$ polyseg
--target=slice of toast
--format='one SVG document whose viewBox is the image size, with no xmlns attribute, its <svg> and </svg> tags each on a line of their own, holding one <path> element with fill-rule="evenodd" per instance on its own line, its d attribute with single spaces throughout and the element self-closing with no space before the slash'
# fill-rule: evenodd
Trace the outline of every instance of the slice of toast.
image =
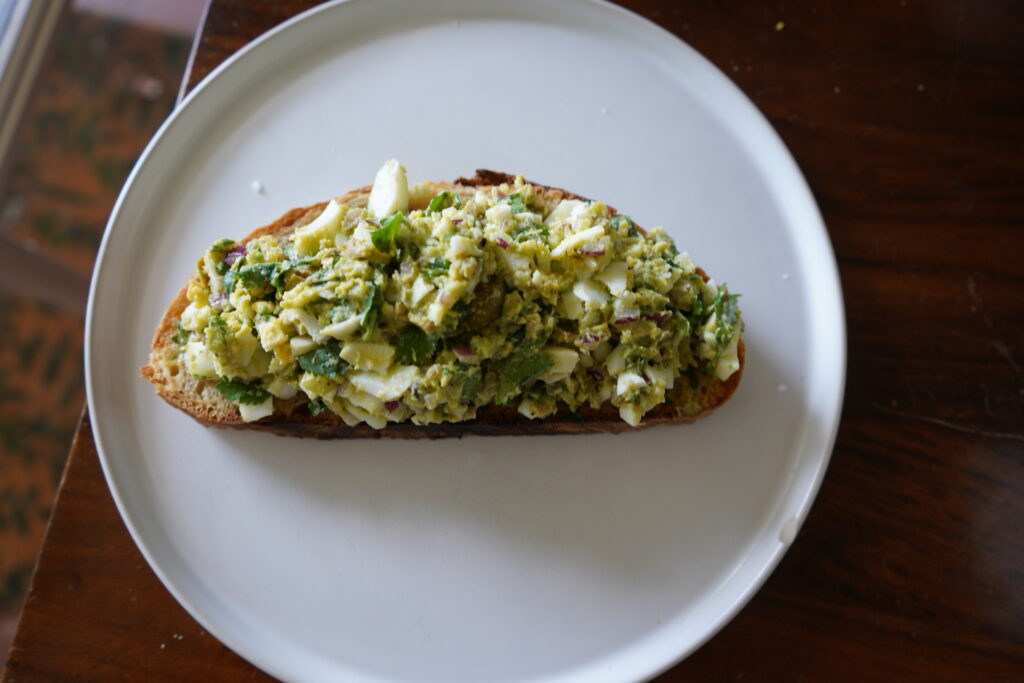
<svg viewBox="0 0 1024 683">
<path fill-rule="evenodd" d="M 745 346 L 741 338 L 738 345 L 739 368 L 723 382 L 711 374 L 697 373 L 696 387 L 682 378 L 666 395 L 666 401 L 645 413 L 641 426 L 633 427 L 621 419 L 617 408 L 608 402 L 596 410 L 585 405 L 573 412 L 562 404 L 556 413 L 541 419 L 530 419 L 519 413 L 515 406 L 490 405 L 478 408 L 476 419 L 420 426 L 411 422 L 391 423 L 379 431 L 366 424 L 350 426 L 329 410 L 313 416 L 303 393 L 289 400 L 274 399 L 275 414 L 250 422 L 243 421 L 237 406 L 222 395 L 213 381 L 199 379 L 188 374 L 180 357 L 178 345 L 173 341 L 181 315 L 188 304 L 185 286 L 177 295 L 163 315 L 154 335 L 148 364 L 141 368 L 141 376 L 154 384 L 158 394 L 170 404 L 207 426 L 262 430 L 281 435 L 321 438 L 441 438 L 468 435 L 507 435 L 616 433 L 658 425 L 690 423 L 711 413 L 730 399 L 739 385 L 745 364 Z M 477 188 L 515 182 L 512 175 L 479 169 L 472 178 L 460 178 L 452 183 L 428 183 L 410 199 L 410 209 L 424 208 L 433 194 L 446 190 L 473 192 Z M 240 241 L 242 245 L 262 235 L 287 236 L 298 228 L 309 223 L 322 213 L 328 201 L 307 207 L 293 209 L 274 222 L 255 231 Z M 563 199 L 585 199 L 565 190 L 532 183 L 539 201 L 553 206 Z M 337 199 L 339 204 L 355 207 L 366 206 L 372 188 L 368 186 L 350 191 Z M 706 281 L 708 276 L 699 267 L 697 271 Z"/>
</svg>

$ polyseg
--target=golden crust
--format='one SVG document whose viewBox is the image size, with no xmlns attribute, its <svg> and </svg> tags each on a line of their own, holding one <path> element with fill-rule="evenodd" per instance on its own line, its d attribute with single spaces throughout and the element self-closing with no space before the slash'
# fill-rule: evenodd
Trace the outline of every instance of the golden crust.
<svg viewBox="0 0 1024 683">
<path fill-rule="evenodd" d="M 687 390 L 680 381 L 665 403 L 647 412 L 640 427 L 633 428 L 620 418 L 617 408 L 608 404 L 598 409 L 582 407 L 574 413 L 564 409 L 544 419 L 530 420 L 509 406 L 488 406 L 477 411 L 477 418 L 469 421 L 421 426 L 410 423 L 390 423 L 380 431 L 363 424 L 350 428 L 338 416 L 326 411 L 316 416 L 310 414 L 302 396 L 286 401 L 274 398 L 275 414 L 253 422 L 243 421 L 236 407 L 224 398 L 211 382 L 191 377 L 179 363 L 177 346 L 172 339 L 177 330 L 177 323 L 188 302 L 184 287 L 164 313 L 154 335 L 148 364 L 140 369 L 141 376 L 153 383 L 159 396 L 206 426 L 267 431 L 280 435 L 326 439 L 345 438 L 399 438 L 403 439 L 459 437 L 465 435 L 509 435 L 619 433 L 658 425 L 691 423 L 711 413 L 729 400 L 739 385 L 745 365 L 745 345 L 741 338 L 738 350 L 740 369 L 723 382 L 711 377 L 701 377 L 696 390 L 701 396 L 699 411 L 688 416 L 680 406 Z M 241 240 L 241 245 L 263 235 L 282 236 L 311 221 L 324 210 L 327 201 L 307 207 L 293 209 L 272 223 L 256 230 Z M 453 183 L 432 183 L 437 190 L 489 186 L 514 181 L 514 175 L 479 169 L 472 178 L 459 178 Z M 555 203 L 563 199 L 585 199 L 578 195 L 562 189 L 533 184 L 543 200 Z M 337 199 L 340 203 L 358 206 L 365 205 L 371 189 L 368 185 L 351 191 Z M 706 280 L 708 275 L 697 269 Z"/>
</svg>

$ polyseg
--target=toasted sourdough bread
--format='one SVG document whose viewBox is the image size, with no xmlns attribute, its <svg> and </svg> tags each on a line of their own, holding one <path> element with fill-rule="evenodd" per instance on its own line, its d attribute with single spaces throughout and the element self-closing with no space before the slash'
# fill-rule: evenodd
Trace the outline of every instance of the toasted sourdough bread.
<svg viewBox="0 0 1024 683">
<path fill-rule="evenodd" d="M 207 426 L 268 431 L 280 435 L 326 439 L 341 438 L 441 438 L 468 435 L 515 435 L 616 433 L 660 425 L 691 423 L 711 413 L 730 399 L 739 385 L 745 364 L 745 346 L 741 337 L 738 347 L 739 369 L 724 382 L 702 372 L 697 389 L 701 410 L 688 416 L 678 409 L 684 393 L 695 391 L 684 382 L 677 382 L 675 389 L 667 393 L 666 402 L 648 411 L 639 427 L 633 427 L 621 419 L 617 409 L 608 402 L 597 410 L 584 405 L 573 413 L 563 406 L 555 414 L 543 419 L 530 419 L 520 414 L 514 406 L 488 406 L 479 408 L 474 420 L 419 426 L 410 422 L 390 423 L 379 431 L 364 423 L 350 427 L 329 410 L 312 416 L 302 393 L 290 400 L 274 399 L 275 413 L 254 422 L 244 421 L 235 405 L 223 396 L 212 381 L 198 379 L 188 374 L 180 361 L 177 345 L 172 341 L 180 317 L 188 302 L 184 286 L 164 314 L 154 334 L 148 365 L 141 367 L 141 376 L 154 384 L 158 394 L 170 404 Z M 329 202 L 323 202 L 308 207 L 293 209 L 274 222 L 257 230 L 238 242 L 243 245 L 263 235 L 285 236 L 319 216 Z M 431 191 L 484 187 L 514 182 L 514 175 L 479 169 L 472 178 L 460 178 L 452 183 L 430 183 Z M 586 199 L 562 189 L 531 183 L 541 200 L 555 204 L 563 199 Z M 338 198 L 338 203 L 352 206 L 365 206 L 372 188 L 367 186 L 350 191 Z M 411 209 L 426 208 L 422 200 L 411 200 Z M 698 267 L 697 272 L 707 281 L 707 274 Z"/>
</svg>

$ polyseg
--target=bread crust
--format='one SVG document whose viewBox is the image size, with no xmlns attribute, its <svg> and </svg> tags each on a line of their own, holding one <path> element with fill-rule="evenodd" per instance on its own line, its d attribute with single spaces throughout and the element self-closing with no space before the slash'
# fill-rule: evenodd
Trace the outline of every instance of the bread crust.
<svg viewBox="0 0 1024 683">
<path fill-rule="evenodd" d="M 640 426 L 634 428 L 620 418 L 617 408 L 608 403 L 596 409 L 583 405 L 575 413 L 563 405 L 554 415 L 541 419 L 529 419 L 510 406 L 486 406 L 478 409 L 476 418 L 472 420 L 420 426 L 410 422 L 390 423 L 379 431 L 363 423 L 350 428 L 340 417 L 328 411 L 312 416 L 303 395 L 290 400 L 274 399 L 275 413 L 252 423 L 244 421 L 235 405 L 223 397 L 212 382 L 191 377 L 177 361 L 177 346 L 171 338 L 176 334 L 178 320 L 188 304 L 186 284 L 163 313 L 154 335 L 148 364 L 139 369 L 141 376 L 152 383 L 161 398 L 206 426 L 265 431 L 284 436 L 325 439 L 358 438 L 438 439 L 470 435 L 491 436 L 614 433 L 633 431 L 659 425 L 691 423 L 713 412 L 730 400 L 740 383 L 745 366 L 745 345 L 741 337 L 738 346 L 739 369 L 724 382 L 702 374 L 695 389 L 701 396 L 701 410 L 687 416 L 680 407 L 688 388 L 682 380 L 667 394 L 665 402 L 646 413 Z M 238 242 L 244 244 L 263 235 L 283 236 L 316 218 L 329 203 L 322 202 L 307 207 L 292 209 L 275 221 L 256 230 Z M 471 178 L 459 178 L 453 183 L 431 183 L 438 190 L 461 187 L 482 187 L 514 182 L 515 177 L 505 173 L 481 169 Z M 586 198 L 567 190 L 531 183 L 549 201 Z M 364 207 L 372 187 L 367 186 L 353 190 L 338 198 L 339 203 Z M 698 273 L 707 280 L 707 274 L 698 267 Z"/>
</svg>

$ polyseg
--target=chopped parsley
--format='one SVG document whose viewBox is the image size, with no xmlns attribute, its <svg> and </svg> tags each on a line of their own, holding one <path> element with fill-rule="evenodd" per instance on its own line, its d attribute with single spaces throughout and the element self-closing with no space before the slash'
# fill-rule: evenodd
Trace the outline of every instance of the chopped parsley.
<svg viewBox="0 0 1024 683">
<path fill-rule="evenodd" d="M 227 333 L 227 324 L 222 317 L 218 315 L 214 315 L 209 319 L 208 327 L 219 333 Z"/>
<path fill-rule="evenodd" d="M 277 267 L 270 280 L 270 284 L 279 290 L 285 290 L 285 276 L 291 271 L 311 264 L 315 262 L 314 257 L 305 257 L 297 258 L 293 256 L 286 261 L 275 263 Z"/>
<path fill-rule="evenodd" d="M 404 365 L 423 365 L 430 361 L 434 354 L 437 344 L 437 338 L 427 334 L 416 325 L 410 324 L 401 331 L 397 340 L 395 358 L 395 362 Z"/>
<path fill-rule="evenodd" d="M 309 412 L 313 416 L 317 416 L 324 412 L 329 410 L 329 409 L 325 402 L 319 398 L 309 400 L 308 405 Z"/>
<path fill-rule="evenodd" d="M 718 363 L 727 347 L 738 333 L 739 321 L 739 314 L 737 304 L 740 294 L 731 295 L 727 293 L 726 283 L 723 283 L 718 292 L 717 296 L 708 308 L 708 318 L 714 313 L 718 327 L 715 332 L 715 340 L 718 348 L 715 357 L 707 366 L 707 371 L 712 374 L 717 367 Z"/>
<path fill-rule="evenodd" d="M 345 360 L 340 357 L 341 345 L 337 340 L 332 340 L 314 350 L 298 356 L 296 360 L 301 369 L 312 374 L 337 379 L 348 373 L 351 367 Z"/>
<path fill-rule="evenodd" d="M 215 254 L 220 254 L 222 255 L 227 253 L 235 246 L 235 241 L 231 239 L 222 239 L 210 247 L 209 252 Z"/>
<path fill-rule="evenodd" d="M 528 208 L 524 202 L 521 193 L 517 192 L 509 195 L 498 203 L 504 202 L 509 204 L 512 212 L 514 214 L 522 213 L 528 211 Z"/>
<path fill-rule="evenodd" d="M 533 223 L 532 225 L 519 231 L 513 235 L 513 239 L 517 242 L 523 242 L 532 239 L 536 239 L 545 243 L 550 233 L 548 226 L 542 223 Z"/>
<path fill-rule="evenodd" d="M 383 306 L 383 298 L 381 288 L 374 282 L 370 282 L 369 285 L 371 291 L 360 317 L 360 323 L 363 329 L 363 339 L 368 340 L 376 329 Z"/>
<path fill-rule="evenodd" d="M 457 208 L 462 207 L 462 199 L 460 194 L 447 191 L 443 191 L 435 196 L 429 204 L 426 212 L 428 215 L 441 211 L 446 208 L 453 206 Z"/>
<path fill-rule="evenodd" d="M 266 401 L 272 395 L 260 386 L 254 384 L 250 384 L 240 380 L 223 377 L 217 381 L 217 388 L 225 398 L 234 403 L 249 405 L 258 405 Z"/>
<path fill-rule="evenodd" d="M 383 253 L 390 253 L 394 245 L 398 230 L 407 219 L 406 213 L 399 211 L 388 218 L 381 223 L 381 227 L 371 233 L 371 240 L 377 250 Z"/>
<path fill-rule="evenodd" d="M 473 404 L 476 400 L 483 382 L 483 375 L 479 366 L 466 366 L 462 373 L 462 377 L 460 399 L 463 403 L 469 404 Z"/>
<path fill-rule="evenodd" d="M 176 332 L 171 338 L 173 342 L 180 346 L 186 344 L 188 340 L 189 336 L 189 332 L 185 330 L 180 321 L 179 321 Z"/>
<path fill-rule="evenodd" d="M 697 278 L 696 282 L 698 283 L 695 287 L 696 292 L 690 313 L 687 319 L 693 329 L 695 329 L 703 323 L 707 316 L 705 315 L 706 309 L 703 297 L 703 291 L 700 285 L 703 281 L 699 275 L 690 277 L 692 281 L 695 276 Z"/>
<path fill-rule="evenodd" d="M 443 275 L 448 273 L 450 267 L 450 263 L 446 258 L 438 257 L 433 259 L 424 266 L 422 270 L 424 276 L 428 281 L 432 280 L 438 276 Z"/>
<path fill-rule="evenodd" d="M 610 225 L 616 230 L 620 230 L 620 226 L 624 223 L 627 225 L 628 229 L 627 233 L 629 237 L 638 237 L 639 233 L 633 220 L 628 216 L 622 215 L 624 216 L 618 216 L 612 217 L 609 221 Z"/>
<path fill-rule="evenodd" d="M 279 263 L 258 263 L 240 267 L 237 271 L 236 279 L 249 289 L 261 289 L 271 284 L 271 281 L 277 274 Z"/>
<path fill-rule="evenodd" d="M 495 400 L 497 404 L 504 405 L 521 392 L 523 388 L 553 366 L 555 360 L 548 354 L 539 352 L 533 347 L 526 347 L 495 363 L 495 368 L 498 373 L 498 385 Z"/>
</svg>

